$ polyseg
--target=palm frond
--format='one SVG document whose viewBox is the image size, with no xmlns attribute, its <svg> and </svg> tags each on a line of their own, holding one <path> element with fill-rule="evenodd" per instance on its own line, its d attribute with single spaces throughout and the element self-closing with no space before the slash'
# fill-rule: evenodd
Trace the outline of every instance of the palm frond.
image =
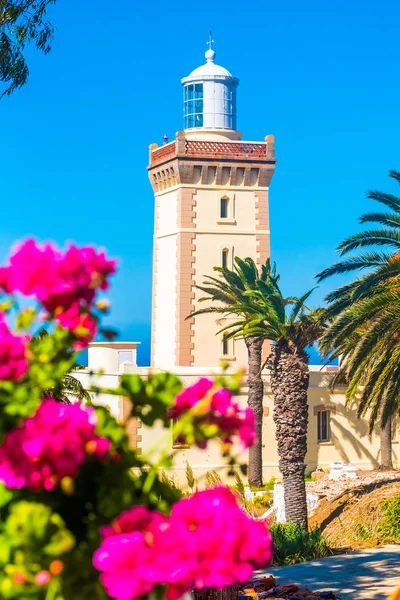
<svg viewBox="0 0 400 600">
<path fill-rule="evenodd" d="M 338 253 L 342 256 L 355 249 L 356 249 L 368 246 L 391 246 L 397 249 L 400 249 L 400 231 L 385 229 L 379 229 L 375 230 L 371 230 L 358 233 L 348 237 L 337 246 Z"/>
<path fill-rule="evenodd" d="M 371 211 L 364 214 L 359 218 L 359 222 L 362 224 L 371 222 L 378 223 L 385 226 L 399 228 L 400 226 L 400 215 L 389 213 L 375 212 Z"/>
<path fill-rule="evenodd" d="M 367 194 L 366 198 L 375 200 L 381 203 L 395 211 L 396 213 L 400 213 L 400 198 L 396 197 L 395 195 L 389 194 L 374 190 L 370 190 Z"/>
<path fill-rule="evenodd" d="M 293 303 L 293 308 L 289 315 L 288 320 L 291 323 L 295 321 L 299 314 L 304 308 L 305 303 L 317 286 L 307 292 L 301 297 L 294 302 Z"/>
<path fill-rule="evenodd" d="M 361 269 L 377 267 L 385 264 L 389 260 L 391 255 L 387 253 L 370 252 L 355 257 L 351 257 L 333 264 L 316 275 L 316 277 L 319 282 L 333 275 L 345 273 Z"/>
</svg>

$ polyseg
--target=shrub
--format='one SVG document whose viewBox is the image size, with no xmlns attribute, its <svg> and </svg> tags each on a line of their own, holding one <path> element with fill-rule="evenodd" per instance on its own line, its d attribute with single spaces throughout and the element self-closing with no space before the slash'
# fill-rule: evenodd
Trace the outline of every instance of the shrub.
<svg viewBox="0 0 400 600">
<path fill-rule="evenodd" d="M 255 496 L 252 501 L 255 506 L 262 508 L 269 508 L 271 504 L 271 497 L 267 494 L 265 494 L 261 496 Z"/>
<path fill-rule="evenodd" d="M 318 558 L 322 558 L 330 555 L 331 551 L 326 541 L 321 532 L 318 528 L 308 531 L 303 526 L 291 523 L 274 524 L 269 527 L 273 538 L 274 547 L 273 564 L 278 565 L 290 565 Z"/>
<path fill-rule="evenodd" d="M 276 477 L 272 477 L 269 481 L 265 482 L 263 486 L 259 487 L 254 486 L 250 486 L 251 491 L 255 492 L 260 491 L 273 491 L 274 487 L 277 482 L 277 478 Z"/>
<path fill-rule="evenodd" d="M 384 516 L 380 522 L 378 528 L 379 533 L 385 541 L 400 541 L 400 495 L 396 495 L 395 497 L 386 499 L 382 501 L 381 506 Z"/>
</svg>

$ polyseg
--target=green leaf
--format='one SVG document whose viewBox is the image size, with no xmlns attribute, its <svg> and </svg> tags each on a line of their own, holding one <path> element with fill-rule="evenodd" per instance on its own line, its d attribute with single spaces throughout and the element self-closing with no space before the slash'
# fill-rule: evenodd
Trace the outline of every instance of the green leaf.
<svg viewBox="0 0 400 600">
<path fill-rule="evenodd" d="M 152 374 L 147 379 L 143 379 L 138 375 L 123 374 L 121 378 L 120 390 L 123 390 L 120 394 L 129 398 L 132 402 L 132 408 L 131 415 L 139 417 L 145 425 L 153 425 L 155 421 L 160 420 L 165 424 L 169 423 L 168 409 L 172 407 L 176 396 L 182 389 L 183 385 L 179 378 L 172 374 L 168 373 Z"/>
<path fill-rule="evenodd" d="M 0 508 L 2 508 L 8 504 L 12 499 L 13 498 L 13 494 L 1 481 L 0 483 Z"/>
<path fill-rule="evenodd" d="M 16 324 L 17 330 L 22 331 L 28 331 L 35 320 L 36 316 L 36 310 L 32 308 L 28 308 L 19 313 L 16 319 Z"/>
</svg>

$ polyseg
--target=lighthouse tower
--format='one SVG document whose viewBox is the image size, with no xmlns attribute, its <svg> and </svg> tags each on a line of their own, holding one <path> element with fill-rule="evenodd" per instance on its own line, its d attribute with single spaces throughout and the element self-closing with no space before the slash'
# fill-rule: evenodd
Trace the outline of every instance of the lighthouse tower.
<svg viewBox="0 0 400 600">
<path fill-rule="evenodd" d="M 155 144 L 151 144 L 148 171 L 155 198 L 152 328 L 152 365 L 166 370 L 179 366 L 214 367 L 222 361 L 232 361 L 235 367 L 246 366 L 247 352 L 243 342 L 223 339 L 215 334 L 228 321 L 216 323 L 215 315 L 203 315 L 187 319 L 199 306 L 198 299 L 204 294 L 195 288 L 204 281 L 204 275 L 213 275 L 213 266 L 226 266 L 232 269 L 234 256 L 253 257 L 259 265 L 265 261 L 270 255 L 270 242 L 268 196 L 269 185 L 275 168 L 274 137 L 269 134 L 262 142 L 242 141 L 242 134 L 236 130 L 236 97 L 239 80 L 215 62 L 216 56 L 210 40 L 205 63 L 182 80 L 184 92 L 184 129 L 176 134 L 176 139 L 159 147 Z"/>
</svg>

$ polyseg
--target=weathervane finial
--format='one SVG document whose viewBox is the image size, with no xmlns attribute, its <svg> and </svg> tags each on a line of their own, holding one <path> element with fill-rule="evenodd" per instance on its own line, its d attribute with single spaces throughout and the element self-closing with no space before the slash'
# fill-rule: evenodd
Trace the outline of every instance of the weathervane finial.
<svg viewBox="0 0 400 600">
<path fill-rule="evenodd" d="M 212 31 L 210 31 L 209 36 L 209 40 L 207 41 L 207 45 L 208 45 L 210 50 L 212 50 L 213 49 L 212 44 L 215 43 L 215 42 L 212 37 Z"/>
</svg>

